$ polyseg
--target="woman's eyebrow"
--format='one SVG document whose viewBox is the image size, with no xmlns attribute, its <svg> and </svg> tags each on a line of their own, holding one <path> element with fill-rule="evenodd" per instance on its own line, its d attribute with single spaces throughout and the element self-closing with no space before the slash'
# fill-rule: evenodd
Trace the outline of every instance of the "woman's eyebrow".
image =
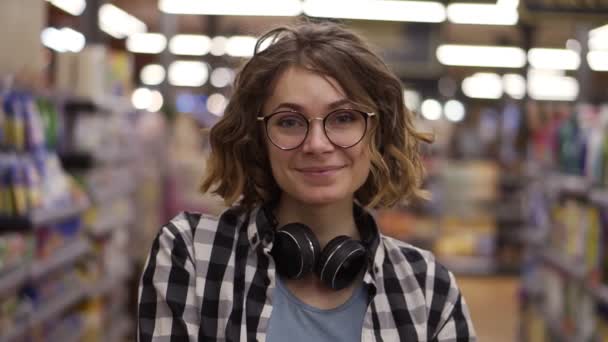
<svg viewBox="0 0 608 342">
<path fill-rule="evenodd" d="M 338 100 L 331 103 L 326 107 L 329 109 L 335 109 L 347 104 L 350 105 L 352 105 L 352 101 L 346 98 L 344 98 L 339 100 Z"/>
<path fill-rule="evenodd" d="M 273 109 L 272 112 L 276 112 L 278 109 L 282 108 L 291 109 L 299 112 L 303 112 L 305 110 L 304 106 L 295 103 L 289 102 L 282 102 Z"/>
<path fill-rule="evenodd" d="M 305 107 L 299 104 L 291 102 L 282 102 L 274 108 L 272 112 L 276 112 L 277 110 L 282 108 L 291 109 L 300 112 L 306 112 Z M 347 104 L 349 105 L 353 102 L 346 98 L 344 98 L 332 102 L 330 103 L 326 106 L 328 110 L 335 109 Z"/>
</svg>

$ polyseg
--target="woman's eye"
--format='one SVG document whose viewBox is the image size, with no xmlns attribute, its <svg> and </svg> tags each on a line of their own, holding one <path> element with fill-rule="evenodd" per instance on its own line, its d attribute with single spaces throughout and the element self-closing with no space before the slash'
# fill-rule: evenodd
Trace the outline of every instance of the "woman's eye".
<svg viewBox="0 0 608 342">
<path fill-rule="evenodd" d="M 355 118 L 353 114 L 351 113 L 341 113 L 337 115 L 336 116 L 335 121 L 338 123 L 349 123 L 355 121 Z"/>
<path fill-rule="evenodd" d="M 298 127 L 303 126 L 302 120 L 295 118 L 283 118 L 279 120 L 277 124 L 281 127 L 286 128 Z"/>
</svg>

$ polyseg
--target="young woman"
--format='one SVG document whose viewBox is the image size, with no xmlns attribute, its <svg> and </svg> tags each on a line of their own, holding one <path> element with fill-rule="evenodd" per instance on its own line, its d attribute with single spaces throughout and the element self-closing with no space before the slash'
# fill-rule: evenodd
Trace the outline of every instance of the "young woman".
<svg viewBox="0 0 608 342">
<path fill-rule="evenodd" d="M 223 118 L 209 132 L 212 149 L 201 191 L 219 193 L 231 207 L 218 217 L 183 212 L 164 227 L 154 241 L 140 284 L 138 335 L 140 342 L 155 341 L 474 341 L 475 335 L 466 304 L 452 274 L 434 260 L 433 254 L 380 234 L 369 209 L 389 205 L 424 195 L 420 188 L 423 169 L 418 152 L 419 142 L 430 139 L 414 130 L 411 115 L 404 106 L 400 82 L 358 36 L 339 25 L 328 23 L 303 23 L 294 27 L 273 29 L 259 40 L 253 57 L 244 65 L 235 82 L 234 91 Z"/>
</svg>

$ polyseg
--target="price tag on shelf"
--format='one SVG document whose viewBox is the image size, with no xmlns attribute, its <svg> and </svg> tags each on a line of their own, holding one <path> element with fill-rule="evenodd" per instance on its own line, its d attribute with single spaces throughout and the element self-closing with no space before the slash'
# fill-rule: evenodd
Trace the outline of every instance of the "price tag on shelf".
<svg viewBox="0 0 608 342">
<path fill-rule="evenodd" d="M 590 194 L 590 198 L 592 202 L 593 203 L 603 207 L 608 207 L 608 190 L 592 190 Z"/>
</svg>

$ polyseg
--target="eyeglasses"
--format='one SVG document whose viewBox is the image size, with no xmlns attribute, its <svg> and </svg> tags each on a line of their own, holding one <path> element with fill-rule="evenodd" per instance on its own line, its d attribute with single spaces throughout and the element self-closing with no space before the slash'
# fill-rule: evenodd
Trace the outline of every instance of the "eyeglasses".
<svg viewBox="0 0 608 342">
<path fill-rule="evenodd" d="M 367 119 L 373 117 L 376 113 L 368 113 L 354 109 L 338 109 L 329 113 L 324 117 L 307 118 L 300 112 L 289 110 L 279 111 L 266 116 L 259 116 L 256 120 L 265 122 L 265 128 L 267 136 L 272 143 L 277 147 L 283 150 L 290 150 L 298 148 L 305 140 L 308 134 L 310 126 L 313 120 L 322 120 L 323 124 L 324 132 L 330 142 L 338 147 L 347 148 L 351 147 L 359 143 L 363 138 L 367 130 Z"/>
</svg>

